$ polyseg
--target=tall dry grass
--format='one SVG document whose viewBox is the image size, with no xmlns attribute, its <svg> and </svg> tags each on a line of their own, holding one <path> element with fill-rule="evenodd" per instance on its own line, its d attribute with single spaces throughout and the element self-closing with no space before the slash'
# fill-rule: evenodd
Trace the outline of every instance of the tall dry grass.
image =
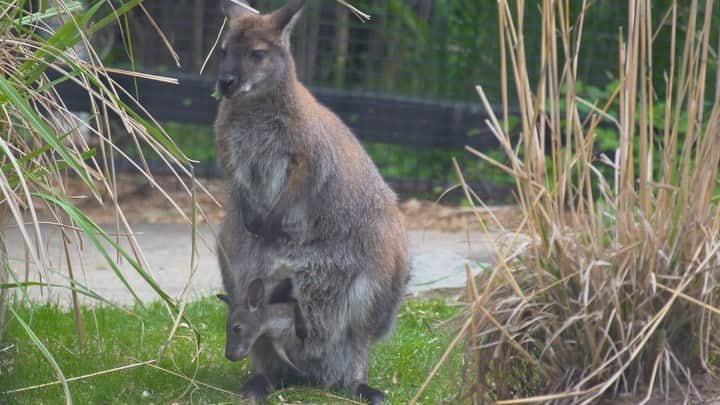
<svg viewBox="0 0 720 405">
<path fill-rule="evenodd" d="M 584 53 L 594 51 L 582 47 L 582 30 L 586 12 L 571 16 L 569 1 L 539 0 L 536 14 L 524 15 L 525 1 L 498 0 L 503 59 L 508 61 L 508 77 L 502 77 L 504 116 L 492 116 L 488 123 L 508 157 L 507 165 L 493 160 L 476 150 L 469 150 L 515 176 L 517 201 L 523 213 L 523 228 L 500 243 L 497 265 L 467 286 L 470 298 L 459 341 L 464 341 L 468 371 L 463 399 L 474 402 L 496 400 L 500 403 L 585 403 L 626 393 L 643 402 L 677 393 L 689 399 L 701 399 L 703 391 L 692 383 L 697 375 L 717 376 L 720 354 L 717 329 L 720 318 L 720 209 L 716 202 L 720 148 L 720 70 L 717 63 L 717 27 L 712 26 L 713 0 L 674 1 L 668 10 L 658 10 L 651 0 L 629 0 L 629 13 L 615 43 L 621 60 L 616 73 L 620 85 L 606 100 L 585 100 L 578 96 L 576 75 Z M 601 124 L 615 128 L 620 146 L 608 157 L 595 150 L 596 131 Z M 672 36 L 670 66 L 653 65 L 654 37 L 667 30 Z M 511 84 L 519 99 L 520 132 L 516 138 L 508 132 L 507 107 Z M 523 19 L 542 18 L 542 34 L 538 37 L 524 35 Z M 542 51 L 541 66 L 526 65 L 525 49 L 538 46 Z M 664 71 L 665 83 L 654 82 L 651 72 Z M 481 88 L 477 89 L 489 113 L 493 111 Z M 590 106 L 591 114 L 581 114 L 581 106 Z M 584 7 L 592 7 L 592 1 L 583 1 Z"/>
</svg>

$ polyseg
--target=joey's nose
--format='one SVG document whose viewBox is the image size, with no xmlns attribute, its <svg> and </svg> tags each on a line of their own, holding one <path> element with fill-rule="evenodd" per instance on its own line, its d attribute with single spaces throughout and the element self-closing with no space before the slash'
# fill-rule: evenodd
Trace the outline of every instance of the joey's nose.
<svg viewBox="0 0 720 405">
<path fill-rule="evenodd" d="M 248 353 L 244 350 L 242 350 L 235 348 L 226 348 L 225 355 L 226 358 L 231 361 L 238 361 L 243 359 L 247 357 Z"/>
<path fill-rule="evenodd" d="M 219 91 L 224 95 L 230 95 L 234 91 L 238 81 L 236 76 L 232 74 L 224 74 L 218 79 L 218 83 Z"/>
</svg>

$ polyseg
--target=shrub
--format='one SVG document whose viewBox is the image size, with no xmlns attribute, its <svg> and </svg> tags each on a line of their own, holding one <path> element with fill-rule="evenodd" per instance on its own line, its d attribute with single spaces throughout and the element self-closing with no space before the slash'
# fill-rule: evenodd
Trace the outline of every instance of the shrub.
<svg viewBox="0 0 720 405">
<path fill-rule="evenodd" d="M 718 346 L 719 285 L 720 213 L 714 199 L 720 154 L 720 89 L 716 85 L 720 72 L 716 58 L 717 31 L 712 23 L 713 1 L 692 1 L 689 12 L 680 15 L 676 1 L 666 10 L 658 10 L 650 0 L 630 1 L 627 24 L 620 32 L 618 85 L 606 100 L 590 103 L 590 114 L 583 116 L 580 110 L 589 104 L 579 98 L 576 73 L 583 53 L 595 51 L 583 47 L 584 12 L 571 21 L 567 2 L 542 1 L 539 8 L 543 27 L 540 37 L 524 36 L 523 15 L 504 0 L 499 1 L 500 23 L 510 75 L 520 100 L 522 134 L 515 145 L 506 130 L 503 117 L 493 118 L 490 124 L 510 161 L 508 165 L 496 164 L 515 177 L 518 202 L 523 212 L 523 228 L 500 245 L 497 266 L 469 284 L 470 298 L 462 331 L 469 370 L 464 396 L 479 401 L 494 399 L 499 403 L 542 402 L 586 403 L 604 396 L 666 394 L 676 388 L 699 400 L 701 391 L 688 388 L 697 374 L 717 372 Z M 604 121 L 614 128 L 616 149 L 606 160 L 595 152 L 599 124 Z M 673 41 L 665 67 L 652 63 L 656 33 L 668 30 Z M 542 56 L 539 68 L 527 65 L 523 55 L 529 47 L 540 48 Z M 652 74 L 663 70 L 668 80 L 658 83 Z M 489 102 L 480 88 L 481 100 L 489 107 Z M 608 172 L 599 169 L 604 165 L 613 168 Z M 492 162 L 478 151 L 470 151 Z"/>
</svg>

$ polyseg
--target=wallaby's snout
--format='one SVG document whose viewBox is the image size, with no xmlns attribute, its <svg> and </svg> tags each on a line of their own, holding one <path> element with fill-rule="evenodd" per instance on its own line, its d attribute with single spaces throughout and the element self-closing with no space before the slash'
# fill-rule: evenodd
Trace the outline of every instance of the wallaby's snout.
<svg viewBox="0 0 720 405">
<path fill-rule="evenodd" d="M 229 96 L 233 94 L 237 88 L 238 80 L 237 76 L 234 74 L 224 74 L 219 77 L 218 82 L 218 91 L 224 96 Z"/>
<path fill-rule="evenodd" d="M 235 323 L 228 326 L 227 334 L 226 338 L 227 340 L 225 352 L 225 357 L 231 361 L 238 361 L 248 357 L 250 350 L 250 345 L 247 337 L 243 335 L 246 331 L 241 323 Z"/>
</svg>

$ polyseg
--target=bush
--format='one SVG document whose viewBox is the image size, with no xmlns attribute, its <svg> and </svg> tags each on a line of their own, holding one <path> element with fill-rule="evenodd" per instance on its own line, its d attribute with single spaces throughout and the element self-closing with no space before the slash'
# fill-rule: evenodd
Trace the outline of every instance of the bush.
<svg viewBox="0 0 720 405">
<path fill-rule="evenodd" d="M 523 229 L 504 241 L 496 267 L 470 283 L 467 320 L 461 332 L 466 342 L 466 360 L 473 375 L 466 376 L 467 395 L 478 401 L 491 399 L 506 403 L 527 402 L 582 403 L 623 394 L 675 399 L 671 392 L 676 389 L 699 401 L 703 392 L 687 388 L 693 377 L 703 373 L 717 376 L 719 355 L 717 329 L 720 311 L 719 279 L 720 215 L 715 197 L 720 155 L 720 89 L 713 85 L 720 72 L 711 45 L 716 43 L 711 1 L 696 1 L 686 14 L 675 1 L 667 11 L 656 9 L 654 0 L 632 2 L 627 19 L 633 23 L 622 30 L 620 55 L 623 61 L 615 90 L 607 98 L 591 104 L 589 115 L 583 115 L 576 74 L 584 53 L 596 51 L 582 47 L 584 14 L 571 21 L 567 2 L 541 2 L 542 36 L 524 35 L 518 12 L 506 1 L 499 1 L 501 29 L 508 39 L 505 51 L 521 106 L 522 133 L 516 146 L 504 128 L 502 116 L 491 123 L 510 161 L 507 165 L 494 162 L 515 177 L 518 201 L 523 215 Z M 675 39 L 665 65 L 654 64 L 656 32 L 667 32 Z M 616 149 L 608 160 L 597 157 L 598 127 L 603 120 L 613 129 L 600 135 Z M 537 70 L 522 59 L 525 49 L 540 48 L 543 62 Z M 667 82 L 653 81 L 653 72 L 666 72 Z M 480 88 L 483 103 L 490 104 Z M 679 36 L 681 26 L 689 35 Z M 540 78 L 530 78 L 538 70 Z"/>
</svg>

